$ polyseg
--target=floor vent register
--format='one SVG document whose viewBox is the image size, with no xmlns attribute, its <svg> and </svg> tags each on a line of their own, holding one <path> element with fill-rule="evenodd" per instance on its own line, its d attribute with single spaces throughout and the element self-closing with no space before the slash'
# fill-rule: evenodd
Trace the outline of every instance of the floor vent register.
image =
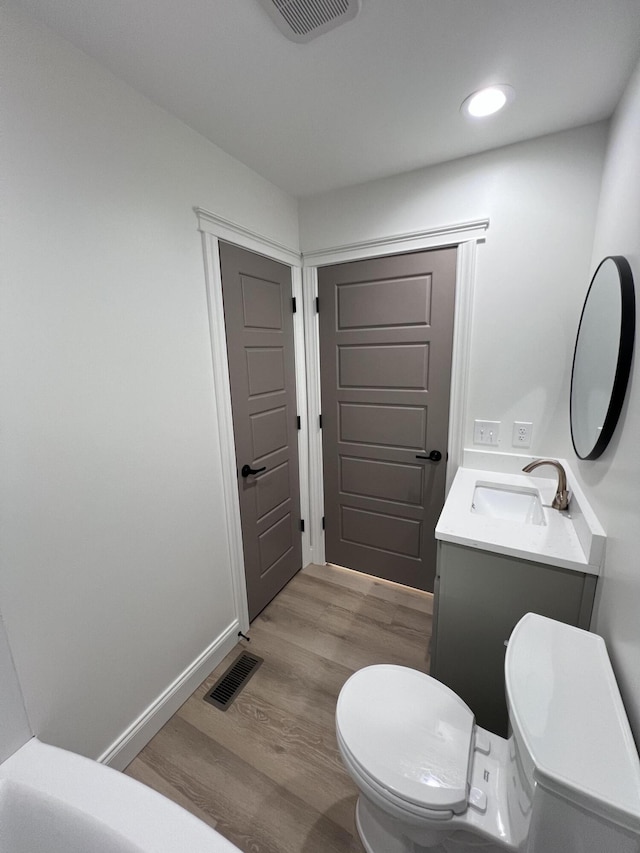
<svg viewBox="0 0 640 853">
<path fill-rule="evenodd" d="M 206 701 L 223 711 L 227 710 L 263 662 L 263 659 L 253 654 L 244 652 L 240 655 L 222 675 L 210 691 L 203 697 Z"/>
</svg>

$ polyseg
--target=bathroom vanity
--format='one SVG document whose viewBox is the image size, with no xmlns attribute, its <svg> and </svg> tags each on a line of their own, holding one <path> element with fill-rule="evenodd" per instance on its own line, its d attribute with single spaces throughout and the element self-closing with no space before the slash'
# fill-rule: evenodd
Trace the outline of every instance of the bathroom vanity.
<svg viewBox="0 0 640 853">
<path fill-rule="evenodd" d="M 533 612 L 582 628 L 589 629 L 597 580 L 603 562 L 605 534 L 568 470 L 574 491 L 568 512 L 550 509 L 558 480 L 461 467 L 456 475 L 436 529 L 438 552 L 431 659 L 431 674 L 454 690 L 471 708 L 479 725 L 505 737 L 507 733 L 507 711 L 504 693 L 504 654 L 513 627 L 526 612 Z"/>
</svg>

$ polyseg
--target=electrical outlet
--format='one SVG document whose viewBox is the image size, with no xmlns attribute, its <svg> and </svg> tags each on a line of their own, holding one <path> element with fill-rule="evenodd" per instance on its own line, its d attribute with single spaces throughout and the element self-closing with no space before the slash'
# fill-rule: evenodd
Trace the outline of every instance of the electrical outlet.
<svg viewBox="0 0 640 853">
<path fill-rule="evenodd" d="M 498 445 L 499 441 L 499 435 L 501 422 L 491 421 L 474 420 L 474 427 L 473 440 L 475 444 L 494 445 Z"/>
<path fill-rule="evenodd" d="M 514 447 L 529 448 L 531 444 L 532 424 L 531 422 L 514 422 L 513 425 L 512 440 L 512 444 Z"/>
</svg>

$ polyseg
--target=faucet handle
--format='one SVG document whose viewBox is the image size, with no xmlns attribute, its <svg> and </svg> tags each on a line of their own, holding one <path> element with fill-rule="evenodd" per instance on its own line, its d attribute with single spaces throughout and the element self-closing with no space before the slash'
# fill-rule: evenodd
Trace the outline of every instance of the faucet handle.
<svg viewBox="0 0 640 853">
<path fill-rule="evenodd" d="M 557 492 L 551 505 L 553 509 L 562 510 L 568 510 L 572 495 L 571 491 L 568 489 Z"/>
</svg>

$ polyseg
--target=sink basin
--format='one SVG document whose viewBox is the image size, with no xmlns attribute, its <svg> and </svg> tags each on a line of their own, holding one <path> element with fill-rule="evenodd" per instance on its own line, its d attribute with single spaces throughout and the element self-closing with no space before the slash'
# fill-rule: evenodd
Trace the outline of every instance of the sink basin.
<svg viewBox="0 0 640 853">
<path fill-rule="evenodd" d="M 534 488 L 503 486 L 495 484 L 478 482 L 475 487 L 472 500 L 471 511 L 477 514 L 497 519 L 505 520 L 520 524 L 528 524 L 541 526 L 546 524 L 543 508 L 538 491 Z"/>
<path fill-rule="evenodd" d="M 526 459 L 487 454 L 487 460 L 502 470 L 490 470 L 477 464 L 485 459 L 481 452 L 465 451 L 472 466 L 458 468 L 436 527 L 435 536 L 438 541 L 597 576 L 601 573 L 607 537 L 566 460 L 559 460 L 567 472 L 573 493 L 570 513 L 550 509 L 557 487 L 558 477 L 535 477 L 509 471 L 509 467 L 517 469 Z"/>
</svg>

